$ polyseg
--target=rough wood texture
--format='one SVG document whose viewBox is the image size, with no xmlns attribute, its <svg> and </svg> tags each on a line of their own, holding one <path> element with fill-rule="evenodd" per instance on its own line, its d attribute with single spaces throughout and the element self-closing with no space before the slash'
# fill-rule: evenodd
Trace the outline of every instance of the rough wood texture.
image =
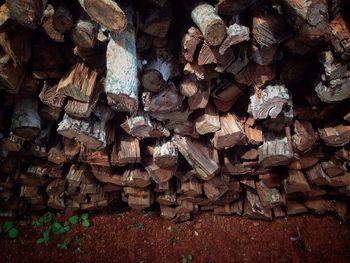
<svg viewBox="0 0 350 263">
<path fill-rule="evenodd" d="M 311 149 L 313 145 L 314 145 L 317 139 L 317 135 L 312 126 L 310 122 L 304 121 L 300 121 L 296 120 L 294 123 L 294 130 L 295 134 L 292 136 L 293 142 L 293 144 L 298 151 L 304 152 Z"/>
<path fill-rule="evenodd" d="M 78 0 L 83 9 L 84 9 L 91 18 L 100 24 L 104 27 L 111 31 L 115 31 L 120 32 L 126 29 L 128 22 L 127 16 L 124 12 L 114 0 Z"/>
<path fill-rule="evenodd" d="M 41 124 L 40 117 L 37 112 L 38 108 L 38 102 L 33 98 L 18 98 L 14 110 L 12 117 L 11 127 L 11 131 L 16 135 L 23 138 L 32 139 L 39 135 L 41 130 Z"/>
<path fill-rule="evenodd" d="M 253 219 L 270 220 L 272 220 L 272 213 L 271 209 L 266 208 L 262 207 L 262 205 L 259 199 L 258 195 L 254 194 L 249 191 L 247 191 L 246 200 L 245 198 L 244 207 L 243 216 Z"/>
<path fill-rule="evenodd" d="M 98 105 L 95 110 L 96 117 L 91 117 L 88 119 L 77 120 L 70 117 L 66 114 L 64 115 L 63 120 L 59 123 L 57 131 L 60 134 L 68 138 L 76 140 L 84 144 L 87 148 L 92 149 L 98 149 L 106 147 L 106 127 L 107 121 L 113 117 L 113 112 L 108 108 L 106 106 Z"/>
<path fill-rule="evenodd" d="M 136 163 L 140 163 L 141 159 L 139 141 L 135 138 L 128 135 L 126 135 L 122 133 L 116 138 L 111 155 L 111 163 L 114 165 L 120 166 L 124 166 L 128 164 Z"/>
<path fill-rule="evenodd" d="M 256 91 L 250 98 L 251 102 L 252 112 L 254 119 L 266 119 L 269 117 L 273 119 L 277 118 L 277 116 L 281 114 L 285 117 L 286 121 L 290 121 L 293 117 L 293 111 L 292 100 L 287 88 L 283 85 L 279 85 L 273 86 L 269 85 L 261 91 Z"/>
<path fill-rule="evenodd" d="M 212 133 L 218 131 L 220 128 L 220 118 L 217 112 L 214 107 L 210 104 L 208 104 L 204 111 L 204 113 L 199 117 L 195 120 L 195 125 L 197 133 L 203 135 L 203 134 Z"/>
<path fill-rule="evenodd" d="M 242 140 L 245 136 L 244 130 L 243 129 L 239 121 L 236 116 L 230 113 L 226 113 L 225 115 L 220 116 L 220 130 L 216 131 L 212 140 L 211 141 L 213 145 L 216 149 L 223 149 L 232 147 Z"/>
<path fill-rule="evenodd" d="M 15 20 L 20 24 L 34 29 L 38 27 L 42 21 L 43 16 L 47 0 L 6 0 L 7 5 L 10 11 L 11 18 Z"/>
<path fill-rule="evenodd" d="M 15 67 L 11 62 L 11 61 L 6 62 L 8 63 L 0 64 L 0 81 L 1 87 L 0 85 L 0 90 L 3 89 L 10 93 L 18 93 L 20 87 L 25 77 L 25 67 L 21 66 L 19 66 Z"/>
<path fill-rule="evenodd" d="M 264 141 L 263 145 L 259 146 L 259 163 L 264 167 L 277 166 L 281 165 L 285 165 L 289 163 L 293 157 L 293 150 L 291 144 L 289 140 L 286 136 L 280 135 L 275 135 L 271 133 L 265 133 L 264 136 Z"/>
<path fill-rule="evenodd" d="M 178 153 L 176 148 L 173 142 L 166 139 L 161 139 L 156 142 L 153 152 L 153 159 L 156 165 L 163 168 L 170 167 L 171 167 L 177 164 L 178 157 Z"/>
<path fill-rule="evenodd" d="M 350 141 L 350 126 L 346 125 L 337 125 L 339 126 L 331 127 L 326 127 L 318 130 L 321 138 L 324 142 L 326 145 L 338 147 L 336 146 L 342 146 L 348 144 Z"/>
<path fill-rule="evenodd" d="M 87 67 L 82 63 L 80 63 L 70 69 L 67 73 L 60 81 L 56 89 L 58 93 L 71 97 L 77 100 L 85 102 L 89 102 L 93 94 L 96 84 L 97 72 Z"/>
<path fill-rule="evenodd" d="M 133 115 L 137 114 L 138 104 L 138 90 L 137 67 L 136 45 L 135 40 L 135 31 L 133 26 L 129 21 L 128 27 L 121 33 L 112 33 L 107 49 L 107 70 L 105 90 L 106 94 L 111 98 L 121 111 L 125 111 Z M 132 22 L 132 14 L 128 14 L 128 19 Z"/>
<path fill-rule="evenodd" d="M 216 13 L 214 7 L 208 3 L 204 1 L 192 1 L 191 6 L 191 17 L 194 23 L 198 26 L 202 33 L 206 42 L 212 46 L 216 46 L 222 43 L 222 42 L 226 36 L 226 28 L 224 23 L 221 19 Z"/>
<path fill-rule="evenodd" d="M 174 141 L 178 148 L 178 149 L 188 162 L 197 172 L 200 177 L 204 180 L 208 180 L 215 176 L 215 174 L 219 171 L 219 167 L 217 162 L 212 158 L 205 147 L 202 143 L 192 141 L 188 138 L 175 135 L 174 137 Z"/>
<path fill-rule="evenodd" d="M 319 186 L 326 185 L 330 185 L 330 178 L 323 170 L 321 165 L 319 164 L 316 165 L 307 171 L 308 179 L 308 181 L 312 184 L 314 184 Z"/>
<path fill-rule="evenodd" d="M 193 57 L 198 46 L 202 41 L 203 37 L 201 33 L 198 29 L 194 27 L 190 27 L 187 33 L 183 36 L 182 43 L 182 55 L 184 56 L 185 60 L 189 62 L 193 62 L 194 58 L 195 57 Z"/>
<path fill-rule="evenodd" d="M 74 44 L 75 44 L 82 48 L 86 49 L 91 48 L 93 47 L 95 43 L 95 39 L 97 32 L 97 30 L 95 24 L 90 20 L 86 18 L 81 18 L 76 21 L 71 31 L 70 32 L 70 36 Z"/>
<path fill-rule="evenodd" d="M 73 15 L 71 11 L 66 5 L 62 4 L 59 4 L 55 6 L 55 11 L 53 15 L 53 26 L 58 32 L 63 33 L 68 33 L 71 29 L 73 25 Z"/>
<path fill-rule="evenodd" d="M 250 35 L 249 37 L 250 32 L 249 28 L 243 25 L 237 24 L 239 23 L 235 23 L 231 25 L 230 25 L 227 30 L 227 36 L 222 43 L 219 48 L 219 54 L 224 55 L 228 48 L 229 48 L 234 45 L 236 45 L 242 42 L 247 41 L 250 39 Z"/>
<path fill-rule="evenodd" d="M 291 194 L 293 193 L 300 192 L 305 193 L 303 192 L 308 192 L 311 190 L 309 185 L 303 173 L 299 171 L 295 170 L 289 170 L 288 172 L 288 176 L 283 182 L 284 189 L 287 194 Z"/>
</svg>

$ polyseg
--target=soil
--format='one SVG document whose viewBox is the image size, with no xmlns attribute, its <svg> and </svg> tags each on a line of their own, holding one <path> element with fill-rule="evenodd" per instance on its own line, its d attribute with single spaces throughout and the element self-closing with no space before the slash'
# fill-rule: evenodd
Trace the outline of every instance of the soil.
<svg viewBox="0 0 350 263">
<path fill-rule="evenodd" d="M 91 224 L 90 228 L 85 228 L 80 225 L 74 225 L 73 230 L 65 235 L 71 237 L 78 236 L 81 243 L 70 244 L 67 250 L 61 250 L 56 245 L 64 239 L 60 236 L 53 236 L 47 245 L 36 245 L 36 238 L 41 237 L 31 225 L 29 219 L 21 221 L 18 225 L 21 234 L 16 240 L 11 240 L 0 237 L 0 262 L 145 262 L 182 262 L 182 257 L 192 255 L 192 263 L 201 262 L 350 262 L 350 224 L 330 215 L 320 217 L 308 215 L 279 219 L 273 222 L 269 222 L 250 220 L 239 217 L 216 216 L 210 213 L 205 213 L 197 216 L 191 221 L 179 224 L 175 224 L 161 218 L 154 214 L 135 211 L 129 211 L 121 213 L 101 214 L 93 215 L 90 220 Z M 298 239 L 298 228 L 300 233 Z"/>
</svg>

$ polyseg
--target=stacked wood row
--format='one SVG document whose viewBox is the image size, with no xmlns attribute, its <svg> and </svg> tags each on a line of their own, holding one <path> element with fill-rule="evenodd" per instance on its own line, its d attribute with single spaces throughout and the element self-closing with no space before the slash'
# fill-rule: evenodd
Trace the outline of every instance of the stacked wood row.
<svg viewBox="0 0 350 263">
<path fill-rule="evenodd" d="M 219 215 L 239 215 L 249 218 L 266 220 L 313 211 L 318 214 L 334 212 L 342 218 L 347 218 L 350 192 L 350 18 L 346 1 L 307 0 L 248 0 L 189 1 L 155 0 L 142 1 L 86 0 L 65 1 L 43 0 L 0 0 L 0 192 L 0 217 L 50 209 L 71 211 L 101 209 L 123 203 L 135 209 L 158 208 L 161 216 L 175 222 L 187 221 L 200 211 L 210 211 Z"/>
</svg>

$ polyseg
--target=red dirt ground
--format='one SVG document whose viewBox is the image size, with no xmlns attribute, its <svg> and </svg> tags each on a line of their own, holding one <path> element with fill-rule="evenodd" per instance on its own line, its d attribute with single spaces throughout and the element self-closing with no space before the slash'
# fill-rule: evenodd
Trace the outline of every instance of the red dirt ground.
<svg viewBox="0 0 350 263">
<path fill-rule="evenodd" d="M 332 216 L 326 216 L 318 217 L 310 215 L 280 219 L 274 222 L 266 222 L 250 220 L 238 217 L 232 217 L 216 216 L 210 213 L 205 213 L 195 217 L 193 221 L 177 224 L 172 223 L 155 215 L 144 214 L 137 211 L 128 211 L 121 213 L 94 215 L 90 220 L 91 224 L 90 228 L 74 225 L 72 231 L 67 234 L 71 237 L 78 235 L 81 240 L 80 244 L 71 244 L 67 250 L 62 250 L 56 247 L 57 242 L 62 241 L 62 237 L 55 236 L 51 238 L 48 245 L 37 245 L 35 240 L 40 236 L 30 224 L 30 220 L 19 223 L 20 237 L 15 240 L 0 238 L 0 262 L 128 262 L 182 262 L 182 255 L 192 255 L 192 263 L 201 262 L 206 263 L 215 262 L 350 262 L 350 222 L 345 223 Z M 305 245 L 303 249 L 293 238 L 297 236 L 297 226 Z M 143 227 L 139 229 L 127 226 L 136 223 L 142 223 Z"/>
</svg>

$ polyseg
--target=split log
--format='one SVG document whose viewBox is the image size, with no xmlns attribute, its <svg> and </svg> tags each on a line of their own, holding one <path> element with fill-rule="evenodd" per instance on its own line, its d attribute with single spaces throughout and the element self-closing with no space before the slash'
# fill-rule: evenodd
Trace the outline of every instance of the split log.
<svg viewBox="0 0 350 263">
<path fill-rule="evenodd" d="M 54 28 L 53 21 L 53 17 L 55 12 L 54 7 L 53 5 L 49 4 L 48 4 L 44 12 L 43 20 L 42 24 L 42 28 L 46 35 L 52 40 L 58 42 L 65 42 L 64 35 L 59 32 Z"/>
<path fill-rule="evenodd" d="M 218 114 L 215 108 L 210 104 L 208 104 L 204 111 L 204 113 L 199 117 L 195 120 L 195 124 L 196 130 L 199 134 L 204 135 L 202 134 L 212 133 L 218 131 L 220 128 L 220 119 Z"/>
<path fill-rule="evenodd" d="M 165 84 L 173 74 L 174 67 L 173 62 L 173 58 L 171 54 L 167 48 L 161 49 L 156 49 L 152 55 L 151 55 L 143 69 L 142 80 L 141 80 L 143 88 L 149 91 L 156 92 L 160 90 Z"/>
<path fill-rule="evenodd" d="M 254 169 L 250 167 L 246 167 L 242 164 L 237 155 L 232 156 L 224 155 L 223 163 L 222 166 L 221 171 L 226 174 L 233 175 L 249 175 L 253 174 L 255 170 Z"/>
<path fill-rule="evenodd" d="M 178 136 L 180 135 L 174 135 L 174 141 L 178 148 L 178 149 L 188 162 L 197 172 L 200 177 L 204 180 L 208 180 L 215 176 L 215 174 L 219 171 L 219 167 L 217 162 L 211 157 L 208 151 L 203 143 L 191 141 L 189 138 Z"/>
<path fill-rule="evenodd" d="M 173 219 L 176 215 L 175 208 L 163 205 L 160 205 L 161 214 L 159 215 L 162 217 L 169 220 Z"/>
<path fill-rule="evenodd" d="M 347 25 L 342 16 L 341 15 L 337 15 L 330 23 L 332 34 L 331 42 L 337 53 L 339 53 L 344 60 L 346 60 L 350 58 L 350 44 L 349 40 L 350 30 Z"/>
<path fill-rule="evenodd" d="M 68 33 L 71 29 L 73 25 L 73 15 L 70 9 L 66 5 L 62 4 L 59 4 L 55 6 L 55 11 L 53 15 L 53 27 L 59 32 L 63 34 Z"/>
<path fill-rule="evenodd" d="M 263 134 L 260 126 L 258 124 L 256 127 L 252 127 L 246 124 L 245 123 L 245 127 L 244 131 L 247 138 L 247 140 L 249 144 L 258 145 L 263 142 Z"/>
<path fill-rule="evenodd" d="M 198 92 L 199 88 L 199 84 L 196 78 L 193 74 L 189 74 L 189 75 L 183 77 L 179 85 L 180 92 L 183 96 L 187 97 L 191 97 L 195 95 Z"/>
<path fill-rule="evenodd" d="M 333 205 L 330 201 L 323 199 L 318 199 L 314 200 L 308 200 L 304 202 L 304 205 L 309 209 L 313 211 L 318 214 L 323 214 L 330 211 L 334 211 L 334 203 Z"/>
<path fill-rule="evenodd" d="M 181 108 L 184 97 L 179 93 L 177 89 L 173 83 L 169 83 L 167 86 L 158 93 L 154 95 L 149 92 L 143 92 L 142 98 L 144 106 L 144 110 L 150 114 L 168 113 L 173 112 Z"/>
<path fill-rule="evenodd" d="M 58 125 L 57 132 L 65 137 L 76 140 L 82 143 L 89 149 L 98 149 L 106 147 L 106 125 L 107 121 L 113 117 L 113 112 L 108 108 L 102 105 L 98 105 L 95 110 L 96 118 L 91 117 L 88 119 L 77 120 L 72 118 L 65 114 L 62 121 Z"/>
<path fill-rule="evenodd" d="M 6 0 L 7 5 L 10 11 L 11 18 L 16 20 L 21 25 L 29 27 L 33 29 L 38 27 L 41 24 L 44 12 L 46 6 L 47 0 Z"/>
<path fill-rule="evenodd" d="M 123 173 L 123 177 L 122 179 L 124 184 L 131 187 L 137 187 L 142 188 L 146 187 L 151 183 L 149 175 L 146 171 L 137 168 L 135 169 L 128 169 Z"/>
<path fill-rule="evenodd" d="M 14 27 L 16 22 L 15 21 L 11 19 L 10 12 L 10 11 L 6 2 L 1 4 L 0 5 L 0 31 L 3 32 L 13 28 Z"/>
<path fill-rule="evenodd" d="M 268 65 L 274 62 L 279 58 L 278 56 L 279 54 L 277 45 L 272 45 L 268 47 L 264 47 L 258 48 L 257 46 L 253 45 L 252 45 L 249 51 L 249 58 L 259 65 L 264 66 L 264 65 Z"/>
<path fill-rule="evenodd" d="M 262 86 L 267 82 L 272 80 L 276 77 L 275 68 L 273 64 L 269 65 L 261 66 L 253 62 L 251 62 L 247 65 L 247 67 L 245 63 L 242 68 L 241 65 L 238 70 L 234 72 L 236 81 L 239 83 L 258 88 Z M 248 58 L 247 61 L 249 61 Z"/>
<path fill-rule="evenodd" d="M 345 174 L 337 176 L 331 178 L 331 181 L 330 186 L 335 187 L 347 187 L 350 183 L 350 177 L 349 173 L 345 173 Z"/>
<path fill-rule="evenodd" d="M 124 192 L 127 198 L 128 205 L 133 208 L 136 209 L 145 209 L 149 207 L 153 202 L 153 197 L 149 188 L 141 189 L 143 188 L 124 187 Z"/>
<path fill-rule="evenodd" d="M 307 180 L 302 172 L 295 170 L 289 170 L 288 172 L 288 176 L 283 182 L 284 189 L 287 194 L 290 194 L 298 192 L 305 193 L 303 192 L 308 192 L 311 190 Z"/>
<path fill-rule="evenodd" d="M 52 163 L 60 165 L 65 163 L 66 162 L 66 158 L 65 157 L 63 148 L 61 144 L 62 143 L 58 143 L 58 144 L 50 149 L 48 153 L 48 161 L 52 162 Z"/>
<path fill-rule="evenodd" d="M 346 172 L 346 169 L 345 164 L 338 160 L 339 159 L 332 158 L 331 160 L 325 161 L 321 163 L 322 168 L 329 177 L 333 177 L 338 176 Z"/>
<path fill-rule="evenodd" d="M 8 63 L 0 64 L 0 90 L 4 89 L 5 90 L 10 93 L 18 93 L 20 87 L 25 77 L 25 67 L 18 65 L 16 68 L 11 61 L 6 62 Z"/>
<path fill-rule="evenodd" d="M 66 158 L 68 161 L 72 160 L 79 154 L 81 146 L 80 143 L 73 139 L 68 139 L 70 138 L 63 137 L 63 144 L 64 154 Z"/>
<path fill-rule="evenodd" d="M 329 127 L 321 128 L 319 129 L 319 133 L 321 138 L 325 143 L 327 145 L 336 147 L 345 145 L 349 143 L 350 141 L 350 126 L 342 124 L 334 127 Z"/>
<path fill-rule="evenodd" d="M 165 139 L 161 139 L 156 142 L 153 152 L 153 159 L 155 163 L 156 164 L 160 167 L 164 168 L 169 167 L 171 167 L 177 164 L 178 157 L 178 153 L 176 148 L 173 142 Z"/>
<path fill-rule="evenodd" d="M 252 112 L 254 119 L 267 119 L 269 116 L 273 119 L 277 118 L 278 115 L 282 114 L 286 122 L 290 122 L 293 117 L 293 113 L 292 109 L 293 109 L 292 99 L 289 93 L 287 88 L 283 85 L 279 85 L 273 86 L 269 85 L 260 92 L 256 92 L 250 97 Z"/>
<path fill-rule="evenodd" d="M 286 204 L 287 215 L 295 215 L 304 213 L 308 212 L 308 210 L 306 206 L 302 203 L 301 202 L 293 201 L 288 200 Z"/>
<path fill-rule="evenodd" d="M 181 182 L 181 186 L 180 190 L 179 187 L 177 193 L 192 197 L 197 197 L 201 195 L 202 193 L 202 185 L 203 184 L 199 183 L 198 179 L 194 178 L 192 178 L 185 182 Z"/>
<path fill-rule="evenodd" d="M 298 150 L 302 152 L 304 152 L 311 149 L 312 147 L 315 143 L 317 139 L 317 135 L 312 126 L 310 122 L 304 121 L 299 121 L 297 119 L 294 123 L 294 129 L 295 135 L 292 136 L 293 142 L 294 147 Z"/>
<path fill-rule="evenodd" d="M 81 63 L 80 63 L 73 67 L 72 67 L 60 81 L 56 89 L 58 93 L 60 93 L 66 96 L 69 96 L 77 100 L 85 102 L 89 102 L 93 94 L 95 88 L 97 76 L 97 72 L 85 66 Z"/>
<path fill-rule="evenodd" d="M 139 111 L 137 115 L 132 117 L 128 118 L 127 119 L 121 126 L 128 134 L 138 138 L 138 139 L 149 138 L 153 138 L 168 137 L 170 136 L 170 132 L 159 123 L 156 122 L 152 120 L 151 119 L 145 112 L 141 111 Z"/>
<path fill-rule="evenodd" d="M 259 199 L 258 195 L 254 194 L 247 190 L 246 197 L 244 204 L 243 216 L 253 219 L 270 220 L 272 220 L 272 213 L 271 209 L 266 208 L 262 207 L 262 205 Z"/>
<path fill-rule="evenodd" d="M 256 187 L 257 191 L 261 204 L 264 208 L 271 208 L 282 205 L 285 203 L 282 196 L 279 191 L 278 188 L 270 188 L 265 185 L 264 182 L 260 181 L 256 183 Z"/>
<path fill-rule="evenodd" d="M 219 54 L 224 55 L 228 48 L 229 48 L 234 45 L 236 45 L 242 42 L 250 40 L 250 35 L 249 37 L 250 32 L 249 28 L 243 25 L 237 24 L 239 23 L 235 23 L 231 25 L 230 25 L 227 30 L 227 36 L 222 43 L 219 48 Z"/>
<path fill-rule="evenodd" d="M 330 177 L 324 172 L 321 165 L 319 164 L 316 165 L 307 171 L 308 179 L 308 181 L 312 184 L 318 185 L 319 186 L 326 185 L 330 185 L 331 181 Z"/>
<path fill-rule="evenodd" d="M 97 34 L 97 29 L 95 24 L 90 20 L 85 18 L 80 18 L 82 19 L 77 20 L 70 32 L 70 38 L 72 39 L 73 43 L 84 49 L 92 48 L 94 46 L 95 42 L 95 38 Z"/>
<path fill-rule="evenodd" d="M 214 103 L 218 109 L 219 110 L 225 112 L 229 111 L 229 110 L 235 103 L 240 96 L 244 94 L 245 88 L 246 90 L 245 86 L 229 81 L 223 81 L 219 83 L 218 83 L 217 87 L 213 90 L 212 94 L 211 94 L 214 99 Z"/>
<path fill-rule="evenodd" d="M 242 140 L 245 136 L 244 131 L 239 121 L 236 116 L 230 113 L 226 113 L 225 115 L 220 116 L 220 130 L 216 131 L 212 140 L 211 141 L 213 145 L 216 149 L 226 149 L 232 147 Z"/>
<path fill-rule="evenodd" d="M 207 105 L 209 100 L 211 90 L 209 82 L 204 80 L 199 82 L 199 88 L 197 92 L 192 96 L 188 98 L 188 101 L 189 109 L 192 110 L 203 108 L 206 108 Z"/>
<path fill-rule="evenodd" d="M 139 163 L 141 162 L 141 159 L 139 141 L 135 138 L 130 136 L 123 133 L 122 133 L 116 138 L 111 155 L 111 163 L 114 165 L 120 166 L 124 166 L 128 164 Z"/>
<path fill-rule="evenodd" d="M 145 169 L 151 178 L 158 184 L 163 184 L 169 182 L 176 172 L 176 166 L 161 167 L 156 164 L 153 160 L 149 160 L 146 162 Z"/>
<path fill-rule="evenodd" d="M 0 144 L 1 147 L 8 152 L 19 152 L 21 149 L 25 141 L 24 140 L 24 139 L 18 136 L 17 136 L 11 132 L 8 137 L 4 138 L 1 139 Z"/>
<path fill-rule="evenodd" d="M 266 46 L 267 47 L 276 44 L 280 43 L 291 37 L 292 33 L 287 26 L 284 21 L 282 17 L 273 13 L 268 12 L 262 9 L 255 11 L 252 24 L 252 28 L 253 42 L 262 47 Z"/>
<path fill-rule="evenodd" d="M 41 130 L 41 122 L 40 117 L 37 111 L 38 107 L 38 102 L 33 98 L 29 97 L 27 98 L 18 98 L 12 117 L 11 127 L 11 131 L 16 135 L 20 137 L 28 139 L 32 139 L 39 135 Z"/>
<path fill-rule="evenodd" d="M 262 167 L 266 167 L 284 165 L 288 164 L 292 160 L 293 156 L 293 150 L 290 142 L 286 136 L 280 135 L 275 135 L 271 133 L 265 133 L 264 136 L 264 141 L 263 145 L 259 146 L 259 162 Z"/>
<path fill-rule="evenodd" d="M 42 103 L 48 106 L 53 108 L 57 108 L 61 109 L 64 106 L 65 102 L 66 96 L 62 94 L 57 91 L 57 85 L 51 85 L 51 83 L 45 80 L 44 85 L 39 95 L 39 97 Z"/>
<path fill-rule="evenodd" d="M 124 12 L 114 0 L 78 0 L 81 6 L 91 18 L 104 27 L 111 31 L 115 31 L 120 32 L 127 28 L 128 20 L 126 15 Z"/>
<path fill-rule="evenodd" d="M 350 78 L 336 79 L 330 81 L 329 84 L 325 83 L 322 82 L 320 78 L 319 78 L 314 88 L 318 96 L 322 101 L 330 103 L 341 101 L 350 98 Z"/>
<path fill-rule="evenodd" d="M 138 90 L 137 67 L 136 45 L 135 40 L 135 30 L 131 22 L 132 20 L 132 14 L 128 14 L 129 23 L 127 29 L 121 33 L 112 33 L 111 38 L 108 44 L 106 58 L 107 56 L 107 70 L 105 90 L 106 94 L 117 104 L 121 110 L 129 113 L 134 116 L 137 112 L 138 106 Z"/>
<path fill-rule="evenodd" d="M 191 11 L 191 17 L 193 21 L 198 27 L 201 31 L 203 35 L 205 40 L 209 45 L 214 46 L 220 45 L 226 36 L 226 28 L 224 23 L 219 16 L 215 13 L 215 8 L 208 3 L 204 1 L 192 1 L 190 9 Z"/>
<path fill-rule="evenodd" d="M 184 36 L 182 40 L 182 54 L 186 61 L 191 62 L 195 61 L 194 60 L 194 56 L 198 46 L 202 41 L 203 37 L 201 33 L 198 29 L 194 27 L 190 27 L 187 32 Z"/>
</svg>

